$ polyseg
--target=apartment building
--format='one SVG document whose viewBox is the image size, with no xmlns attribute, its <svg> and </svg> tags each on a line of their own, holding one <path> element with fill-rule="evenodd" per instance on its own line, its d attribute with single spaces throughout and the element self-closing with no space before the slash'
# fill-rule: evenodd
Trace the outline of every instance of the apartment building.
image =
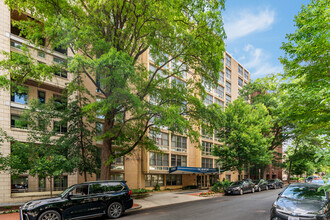
<svg viewBox="0 0 330 220">
<path fill-rule="evenodd" d="M 223 171 L 219 173 L 221 166 L 216 163 L 216 157 L 211 155 L 211 150 L 214 145 L 221 145 L 216 136 L 217 130 L 212 134 L 208 134 L 201 128 L 201 134 L 200 143 L 194 143 L 190 141 L 187 137 L 169 132 L 166 127 L 162 127 L 160 133 L 149 132 L 149 136 L 154 139 L 156 143 L 164 153 L 147 152 L 141 149 L 135 150 L 131 155 L 116 159 L 111 166 L 111 180 L 126 180 L 130 188 L 146 188 L 151 189 L 158 185 L 162 188 L 180 188 L 190 185 L 195 185 L 202 188 L 207 187 L 218 179 L 226 179 L 233 181 L 238 180 L 238 172 L 232 171 Z M 72 74 L 65 72 L 57 72 L 51 81 L 47 80 L 40 84 L 32 80 L 27 80 L 28 94 L 12 94 L 6 90 L 0 90 L 0 127 L 11 136 L 20 141 L 26 141 L 28 130 L 20 121 L 20 115 L 23 110 L 28 107 L 29 100 L 33 98 L 38 99 L 42 102 L 46 102 L 51 98 L 59 97 L 68 82 L 72 81 Z M 40 62 L 47 64 L 56 63 L 62 64 L 67 57 L 73 55 L 68 51 L 60 49 L 51 51 L 46 48 L 29 45 L 25 39 L 19 36 L 19 30 L 11 25 L 12 20 L 25 19 L 26 15 L 9 11 L 3 0 L 0 0 L 0 50 L 8 52 L 21 52 L 21 45 L 27 44 L 32 56 Z M 206 87 L 207 97 L 203 102 L 207 105 L 216 103 L 224 107 L 236 99 L 241 88 L 250 81 L 250 73 L 229 54 L 224 53 L 224 69 L 220 73 L 218 85 L 214 88 Z M 50 187 L 49 182 L 44 179 L 25 174 L 15 178 L 5 172 L 0 172 L 0 203 L 16 203 L 38 198 L 48 196 Z M 53 179 L 54 194 L 75 183 L 83 182 L 83 177 L 75 173 L 62 175 Z M 151 56 L 146 53 L 141 56 L 141 61 L 150 69 L 156 67 Z M 103 98 L 92 83 L 85 79 L 86 86 L 96 97 Z M 10 152 L 10 143 L 6 142 L 0 145 L 0 153 L 7 156 Z M 170 79 L 183 83 L 191 76 L 189 72 L 182 78 L 174 77 Z M 66 128 L 53 123 L 53 128 L 60 132 L 65 132 Z M 96 180 L 99 176 L 91 175 L 88 180 Z M 102 128 L 102 116 L 96 125 Z M 171 63 L 164 68 L 170 68 L 175 63 Z M 103 142 L 96 142 L 98 146 Z M 202 150 L 197 147 L 201 144 Z"/>
</svg>

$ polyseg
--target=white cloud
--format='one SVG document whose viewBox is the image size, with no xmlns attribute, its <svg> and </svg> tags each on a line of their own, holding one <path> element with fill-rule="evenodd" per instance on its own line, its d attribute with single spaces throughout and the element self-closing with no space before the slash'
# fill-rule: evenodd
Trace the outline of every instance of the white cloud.
<svg viewBox="0 0 330 220">
<path fill-rule="evenodd" d="M 238 15 L 237 11 L 225 18 L 224 26 L 226 31 L 228 41 L 232 41 L 234 40 L 250 34 L 254 32 L 263 31 L 269 29 L 274 22 L 275 18 L 275 11 L 267 8 L 262 8 L 258 12 L 249 10 L 242 10 Z"/>
<path fill-rule="evenodd" d="M 282 66 L 278 65 L 275 65 L 269 62 L 270 56 L 265 51 L 260 48 L 255 48 L 253 45 L 249 44 L 244 47 L 244 51 L 243 52 L 245 53 L 244 58 L 246 59 L 241 60 L 242 63 L 244 67 L 248 69 L 251 73 L 253 78 L 260 77 L 264 76 L 271 73 L 278 73 L 283 71 Z"/>
</svg>

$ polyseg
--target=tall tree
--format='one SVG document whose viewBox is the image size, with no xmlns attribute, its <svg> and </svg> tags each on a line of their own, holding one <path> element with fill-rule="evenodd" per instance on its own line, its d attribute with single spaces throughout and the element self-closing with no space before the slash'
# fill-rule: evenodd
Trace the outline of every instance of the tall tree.
<svg viewBox="0 0 330 220">
<path fill-rule="evenodd" d="M 204 1 L 166 0 L 156 1 L 152 0 L 132 1 L 123 0 L 101 1 L 88 0 L 76 1 L 63 0 L 57 1 L 5 0 L 11 9 L 28 12 L 35 18 L 15 23 L 22 32 L 31 43 L 39 45 L 45 38 L 51 48 L 68 48 L 73 55 L 62 68 L 84 76 L 91 83 L 96 87 L 103 99 L 90 105 L 86 109 L 95 111 L 104 116 L 104 124 L 101 171 L 101 179 L 110 179 L 110 164 L 116 158 L 129 153 L 137 147 L 143 147 L 148 150 L 157 148 L 154 144 L 145 134 L 151 126 L 167 126 L 172 131 L 181 133 L 185 132 L 192 140 L 197 140 L 198 134 L 195 124 L 212 118 L 209 110 L 202 105 L 198 97 L 203 96 L 202 79 L 211 84 L 217 82 L 224 50 L 224 32 L 222 23 L 221 10 L 224 6 L 224 1 Z M 27 53 L 23 61 L 17 58 L 21 56 L 12 54 L 8 59 L 0 63 L 1 67 L 7 69 L 15 83 L 21 83 L 30 78 L 41 82 L 43 78 L 51 78 L 56 66 L 40 68 Z M 141 63 L 140 56 L 149 50 L 154 61 L 155 67 L 148 67 Z M 0 84 L 8 88 L 12 83 L 7 75 L 0 79 Z M 148 102 L 149 98 L 154 98 L 158 102 Z M 187 75 L 187 66 L 191 70 Z M 120 147 L 116 145 L 119 141 Z M 24 67 L 24 72 L 20 71 Z"/>
<path fill-rule="evenodd" d="M 269 151 L 268 147 L 273 138 L 264 137 L 264 133 L 270 132 L 272 125 L 271 119 L 265 106 L 261 104 L 251 105 L 249 104 L 241 98 L 239 98 L 229 105 L 224 113 L 224 122 L 219 133 L 223 146 L 215 146 L 213 153 L 213 155 L 218 156 L 220 161 L 223 163 L 223 168 L 226 170 L 238 170 L 240 178 L 241 177 L 242 171 L 251 164 L 263 165 L 267 165 L 271 163 L 272 155 L 273 151 Z"/>
<path fill-rule="evenodd" d="M 307 134 L 314 133 L 314 135 L 322 134 L 329 135 L 330 117 L 329 105 L 330 89 L 330 73 L 329 69 L 330 63 L 330 55 L 329 51 L 330 45 L 330 23 L 329 0 L 311 0 L 308 5 L 303 5 L 300 11 L 294 20 L 296 29 L 294 33 L 286 35 L 287 42 L 284 42 L 281 48 L 285 53 L 285 56 L 279 59 L 284 66 L 284 72 L 283 77 L 287 82 L 285 96 L 283 96 L 283 109 L 285 113 L 283 117 L 295 122 L 300 132 Z"/>
</svg>

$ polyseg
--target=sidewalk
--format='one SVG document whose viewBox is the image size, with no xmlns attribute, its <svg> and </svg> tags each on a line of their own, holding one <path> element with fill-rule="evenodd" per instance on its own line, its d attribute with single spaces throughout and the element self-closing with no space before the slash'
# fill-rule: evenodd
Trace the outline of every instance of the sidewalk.
<svg viewBox="0 0 330 220">
<path fill-rule="evenodd" d="M 198 195 L 202 192 L 207 192 L 207 190 L 189 190 L 185 191 L 181 191 L 163 192 L 155 192 L 149 193 L 149 196 L 145 198 L 139 199 L 134 199 L 134 203 L 132 209 L 126 211 L 133 211 L 137 209 L 145 209 L 160 206 L 162 206 L 174 204 L 187 202 L 192 201 L 202 200 L 211 198 L 213 197 L 201 197 Z M 19 220 L 19 214 L 17 213 L 12 213 L 10 214 L 4 214 L 0 215 L 0 220 Z M 220 194 L 218 194 L 214 196 L 223 196 Z"/>
</svg>

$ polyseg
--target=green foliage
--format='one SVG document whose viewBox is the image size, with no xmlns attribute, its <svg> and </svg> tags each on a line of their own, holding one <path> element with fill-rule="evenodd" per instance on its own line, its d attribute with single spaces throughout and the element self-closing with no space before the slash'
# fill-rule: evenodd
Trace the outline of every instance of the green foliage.
<svg viewBox="0 0 330 220">
<path fill-rule="evenodd" d="M 160 190 L 160 185 L 156 184 L 154 187 L 155 192 L 156 191 L 160 191 L 161 189 Z"/>
<path fill-rule="evenodd" d="M 196 189 L 199 187 L 196 185 L 190 185 L 182 187 L 182 190 L 188 190 L 192 189 Z"/>
<path fill-rule="evenodd" d="M 308 5 L 303 5 L 300 12 L 294 18 L 296 29 L 294 33 L 286 35 L 287 42 L 283 43 L 281 49 L 285 51 L 285 56 L 280 58 L 281 62 L 284 66 L 284 72 L 283 76 L 287 83 L 284 88 L 285 93 L 283 97 L 283 117 L 294 122 L 299 130 L 307 135 L 311 133 L 315 135 L 329 135 L 329 126 L 330 116 L 329 112 L 330 80 L 329 74 L 330 58 L 329 50 L 330 46 L 330 30 L 329 22 L 330 24 L 329 2 L 326 0 L 311 0 Z"/>
<path fill-rule="evenodd" d="M 134 189 L 130 190 L 132 191 L 132 194 L 137 194 L 151 192 L 151 190 L 146 189 L 142 188 L 140 189 Z"/>
<path fill-rule="evenodd" d="M 213 122 L 218 115 L 215 106 L 206 108 L 197 97 L 204 97 L 206 93 L 202 85 L 201 78 L 208 84 L 215 84 L 218 80 L 224 48 L 224 33 L 221 12 L 224 6 L 224 1 L 188 1 L 182 0 L 156 1 L 152 0 L 132 1 L 117 0 L 109 1 L 94 1 L 90 0 L 76 1 L 62 1 L 6 0 L 6 4 L 12 9 L 23 11 L 29 11 L 41 24 L 31 21 L 25 21 L 16 23 L 30 42 L 38 45 L 43 38 L 47 39 L 51 48 L 68 48 L 74 56 L 67 59 L 67 63 L 60 67 L 56 66 L 47 67 L 35 63 L 29 54 L 25 52 L 27 65 L 21 63 L 20 59 L 8 56 L 0 65 L 5 70 L 19 70 L 24 66 L 28 67 L 26 72 L 15 71 L 13 76 L 22 79 L 17 83 L 24 82 L 27 78 L 39 81 L 42 77 L 50 79 L 56 68 L 61 68 L 80 75 L 90 81 L 104 98 L 99 102 L 92 103 L 84 107 L 85 112 L 97 112 L 105 117 L 104 134 L 100 137 L 104 143 L 102 150 L 101 178 L 108 179 L 110 175 L 109 165 L 117 158 L 129 153 L 137 147 L 142 147 L 148 150 L 158 150 L 154 141 L 145 135 L 149 128 L 153 126 L 157 130 L 162 126 L 167 126 L 169 130 L 188 135 L 192 141 L 197 141 L 199 134 L 196 124 L 206 121 Z M 140 62 L 140 57 L 149 50 L 157 68 L 148 68 Z M 168 83 L 170 79 L 174 81 L 173 76 L 183 77 L 186 73 L 185 67 L 190 67 L 191 73 L 185 83 Z M 0 84 L 9 88 L 12 83 L 6 75 L 0 79 Z M 173 65 L 170 70 L 167 64 L 179 61 L 183 64 Z M 148 101 L 150 96 L 154 97 L 157 101 L 152 103 Z M 120 147 L 114 144 L 120 142 Z"/>
<path fill-rule="evenodd" d="M 223 146 L 215 146 L 213 153 L 214 155 L 219 157 L 218 161 L 222 162 L 222 168 L 225 170 L 237 169 L 240 174 L 249 164 L 266 165 L 271 163 L 272 155 L 273 151 L 268 150 L 272 138 L 263 136 L 265 133 L 269 133 L 272 126 L 272 122 L 267 110 L 263 104 L 250 105 L 241 98 L 239 98 L 229 105 L 225 112 L 223 113 L 225 120 L 219 133 L 220 142 L 223 142 Z"/>
<path fill-rule="evenodd" d="M 212 187 L 212 191 L 217 192 L 223 191 L 226 188 L 230 186 L 230 181 L 226 179 L 223 181 L 217 181 Z"/>
</svg>

